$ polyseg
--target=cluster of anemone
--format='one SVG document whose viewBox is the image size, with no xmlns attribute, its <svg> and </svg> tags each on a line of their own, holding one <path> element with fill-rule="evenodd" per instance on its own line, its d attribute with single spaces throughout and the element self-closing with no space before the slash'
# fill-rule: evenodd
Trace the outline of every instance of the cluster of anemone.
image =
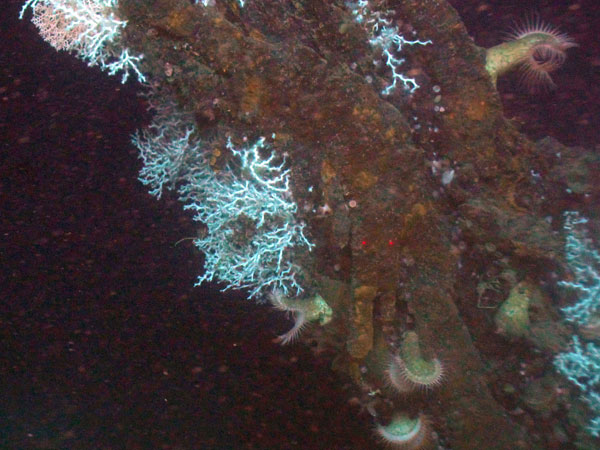
<svg viewBox="0 0 600 450">
<path fill-rule="evenodd" d="M 386 374 L 387 383 L 391 389 L 400 394 L 406 394 L 416 391 L 427 391 L 441 385 L 445 374 L 443 363 L 437 358 L 426 359 L 421 352 L 418 335 L 413 331 L 408 331 L 404 336 L 398 354 L 391 355 Z M 432 441 L 432 431 L 430 422 L 425 414 L 419 414 L 415 418 L 403 413 L 396 413 L 387 425 L 376 424 L 375 431 L 380 441 L 390 448 L 406 450 L 418 450 L 429 446 Z"/>
</svg>

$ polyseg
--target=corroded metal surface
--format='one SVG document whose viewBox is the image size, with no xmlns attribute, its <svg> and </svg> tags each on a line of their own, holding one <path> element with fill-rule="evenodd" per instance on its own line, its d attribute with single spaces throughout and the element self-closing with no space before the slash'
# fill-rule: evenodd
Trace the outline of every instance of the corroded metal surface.
<svg viewBox="0 0 600 450">
<path fill-rule="evenodd" d="M 380 94 L 386 73 L 372 69 L 377 53 L 368 43 L 368 35 L 342 2 L 261 1 L 248 4 L 244 12 L 234 6 L 199 8 L 183 0 L 123 1 L 120 9 L 129 19 L 127 42 L 144 53 L 147 70 L 155 81 L 170 88 L 184 109 L 194 112 L 198 126 L 213 150 L 222 148 L 226 135 L 255 136 L 276 134 L 272 148 L 290 156 L 294 196 L 316 249 L 297 258 L 307 274 L 309 288 L 323 297 L 334 311 L 333 321 L 314 336 L 333 353 L 333 367 L 351 378 L 361 392 L 380 392 L 371 406 L 381 420 L 405 404 L 403 399 L 390 394 L 384 378 L 387 358 L 395 351 L 404 330 L 415 329 L 425 354 L 438 356 L 447 368 L 443 385 L 430 394 L 412 399 L 410 408 L 431 414 L 440 434 L 454 449 L 536 449 L 523 425 L 510 418 L 489 389 L 483 357 L 472 339 L 485 328 L 493 334 L 493 323 L 474 325 L 462 309 L 477 310 L 477 276 L 498 262 L 534 283 L 544 276 L 541 266 L 555 266 L 562 245 L 543 216 L 554 210 L 543 193 L 553 189 L 531 175 L 532 170 L 549 172 L 557 168 L 504 119 L 499 98 L 485 69 L 484 51 L 474 45 L 455 11 L 443 0 L 387 2 L 403 31 L 413 29 L 434 44 L 411 49 L 406 67 L 418 76 L 423 87 L 410 97 L 400 92 L 385 97 Z M 228 156 L 219 150 L 213 162 L 217 169 Z M 499 288 L 508 294 L 510 281 Z M 557 189 L 553 201 L 561 202 Z"/>
</svg>

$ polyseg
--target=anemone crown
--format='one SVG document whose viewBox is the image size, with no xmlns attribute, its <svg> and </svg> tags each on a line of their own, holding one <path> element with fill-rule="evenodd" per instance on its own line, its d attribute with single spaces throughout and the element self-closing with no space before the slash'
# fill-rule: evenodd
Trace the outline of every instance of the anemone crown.
<svg viewBox="0 0 600 450">
<path fill-rule="evenodd" d="M 571 37 L 557 28 L 543 21 L 538 16 L 532 16 L 527 18 L 522 22 L 514 25 L 512 30 L 507 35 L 506 42 L 487 50 L 486 67 L 495 85 L 497 77 L 517 67 L 521 70 L 521 82 L 533 93 L 543 90 L 554 88 L 555 84 L 549 74 L 562 66 L 567 58 L 566 50 L 577 45 Z"/>
<path fill-rule="evenodd" d="M 521 40 L 526 41 L 530 40 L 533 44 L 528 52 L 521 62 L 521 80 L 531 93 L 546 89 L 552 89 L 557 87 L 549 74 L 562 66 L 566 60 L 566 50 L 578 45 L 568 34 L 561 32 L 559 28 L 545 22 L 538 17 L 530 17 L 523 22 L 514 26 L 508 37 L 512 41 Z"/>
<path fill-rule="evenodd" d="M 404 413 L 398 413 L 392 419 L 389 424 L 385 425 L 377 424 L 375 431 L 380 441 L 389 448 L 400 450 L 419 450 L 425 448 L 431 440 L 431 432 L 428 420 L 422 413 L 415 418 L 411 418 Z"/>
</svg>

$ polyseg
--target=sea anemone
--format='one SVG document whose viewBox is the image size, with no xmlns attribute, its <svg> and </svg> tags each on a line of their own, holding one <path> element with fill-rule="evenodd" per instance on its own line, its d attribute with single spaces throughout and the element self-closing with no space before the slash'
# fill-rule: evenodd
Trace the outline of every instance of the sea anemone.
<svg viewBox="0 0 600 450">
<path fill-rule="evenodd" d="M 486 55 L 486 68 L 495 86 L 498 77 L 518 67 L 521 71 L 521 82 L 532 92 L 556 87 L 549 74 L 563 65 L 566 59 L 566 50 L 577 45 L 572 38 L 555 27 L 542 21 L 539 17 L 534 16 L 515 26 L 511 33 L 509 33 L 507 42 L 488 49 Z"/>
<path fill-rule="evenodd" d="M 443 381 L 444 375 L 444 368 L 439 359 L 435 358 L 427 360 L 422 356 L 419 344 L 418 336 L 414 331 L 410 331 L 405 334 L 400 350 L 399 354 L 392 356 L 386 373 L 389 384 L 397 391 L 401 393 L 407 393 L 419 388 L 424 389 L 428 389 L 436 387 Z"/>
<path fill-rule="evenodd" d="M 397 413 L 387 425 L 377 424 L 375 431 L 380 441 L 389 448 L 403 450 L 417 450 L 425 448 L 432 441 L 431 428 L 427 419 L 423 414 L 420 414 L 414 419 L 402 413 Z"/>
<path fill-rule="evenodd" d="M 321 296 L 317 294 L 313 297 L 301 299 L 284 297 L 280 291 L 274 291 L 268 297 L 270 301 L 276 309 L 283 311 L 291 315 L 294 321 L 294 326 L 288 331 L 277 338 L 278 342 L 284 345 L 294 342 L 308 323 L 318 321 L 320 325 L 325 325 L 331 320 L 333 312 L 332 310 Z"/>
</svg>

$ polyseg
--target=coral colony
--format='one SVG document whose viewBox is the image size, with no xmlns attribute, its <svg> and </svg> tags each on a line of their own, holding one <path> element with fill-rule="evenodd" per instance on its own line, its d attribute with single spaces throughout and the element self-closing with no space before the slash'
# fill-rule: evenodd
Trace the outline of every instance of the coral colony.
<svg viewBox="0 0 600 450">
<path fill-rule="evenodd" d="M 294 162 L 283 150 L 277 135 L 270 130 L 237 132 L 234 126 L 222 134 L 207 132 L 197 121 L 197 112 L 185 108 L 175 96 L 159 95 L 155 87 L 161 80 L 145 85 L 155 117 L 149 127 L 131 137 L 143 164 L 138 178 L 158 200 L 168 191 L 174 192 L 203 228 L 193 242 L 205 255 L 204 271 L 197 283 L 222 282 L 226 289 L 245 289 L 250 299 L 269 300 L 274 307 L 292 316 L 294 327 L 278 338 L 282 345 L 296 341 L 308 323 L 350 329 L 343 353 L 350 360 L 344 368 L 365 393 L 367 410 L 375 411 L 371 403 L 383 389 L 396 399 L 440 389 L 452 372 L 425 343 L 415 329 L 389 333 L 388 341 L 373 331 L 373 324 L 364 318 L 373 316 L 373 299 L 386 297 L 376 287 L 354 281 L 344 289 L 341 281 L 330 281 L 329 297 L 312 282 L 308 268 L 299 261 L 317 247 L 304 220 L 300 216 L 293 183 Z M 144 74 L 146 59 L 126 46 L 123 32 L 129 24 L 121 15 L 117 0 L 26 0 L 19 17 L 29 14 L 43 39 L 58 50 L 68 51 L 92 66 L 97 66 L 111 75 L 120 73 L 125 83 L 132 72 L 139 82 L 146 83 L 150 73 Z M 407 61 L 399 56 L 410 46 L 433 46 L 432 40 L 406 39 L 394 18 L 395 10 L 380 10 L 380 3 L 361 0 L 345 4 L 350 31 L 362 37 L 383 80 L 384 89 L 362 95 L 373 101 L 411 95 L 420 87 L 416 78 L 403 68 Z M 497 78 L 515 67 L 523 67 L 527 84 L 553 84 L 548 74 L 563 64 L 567 49 L 576 45 L 571 39 L 554 28 L 537 21 L 517 30 L 511 40 L 487 51 L 488 86 L 494 87 Z M 600 257 L 585 233 L 586 220 L 573 212 L 565 213 L 566 259 L 574 278 L 557 283 L 566 290 L 580 294 L 576 303 L 563 309 L 565 320 L 581 327 L 598 326 L 600 303 Z M 570 350 L 554 356 L 555 369 L 575 385 L 595 416 L 587 429 L 594 436 L 600 436 L 600 350 L 592 341 L 584 345 L 580 336 L 574 334 Z M 379 440 L 393 448 L 420 449 L 434 442 L 432 422 L 422 412 L 396 409 L 385 418 L 373 411 Z M 312 209 L 316 221 L 331 220 L 333 229 L 351 235 L 359 230 L 348 225 L 351 211 L 359 211 L 360 201 L 344 197 L 351 188 L 341 183 L 335 184 L 337 173 L 325 159 L 320 172 L 325 201 Z M 529 335 L 528 290 L 514 282 L 508 302 L 497 311 L 496 324 L 505 333 L 521 339 Z M 195 8 L 212 15 L 222 0 L 194 0 L 161 24 L 184 34 L 189 30 L 182 25 Z M 419 200 L 401 222 L 409 231 L 415 218 L 426 217 L 434 201 Z M 374 109 L 352 110 L 355 123 L 378 124 L 383 120 Z M 368 191 L 379 179 L 366 170 L 356 175 L 356 186 Z M 240 15 L 256 4 L 240 1 L 227 3 L 226 7 Z M 357 256 L 371 244 L 366 238 L 356 245 L 349 238 L 338 247 L 350 245 Z M 367 374 L 371 348 L 375 362 L 373 372 L 380 371 L 380 378 Z M 394 129 L 370 138 L 396 140 Z M 377 198 L 383 201 L 395 192 L 382 187 Z M 410 258 L 403 255 L 385 264 L 401 261 L 405 268 L 411 265 Z M 343 296 L 356 302 L 339 311 Z M 335 302 L 329 302 L 333 292 L 347 292 Z M 400 299 L 396 293 L 387 299 L 389 306 Z M 321 110 L 302 119 L 320 118 Z M 377 353 L 374 334 L 384 350 Z M 260 90 L 260 83 L 249 84 L 254 91 Z M 394 236 L 385 239 L 392 248 Z M 222 46 L 223 51 L 239 47 Z M 224 24 L 222 18 L 212 23 Z M 343 270 L 337 263 L 333 270 Z"/>
<path fill-rule="evenodd" d="M 351 9 L 356 21 L 364 27 L 370 37 L 369 44 L 374 47 L 380 48 L 385 59 L 385 64 L 391 71 L 392 82 L 381 91 L 382 95 L 389 95 L 395 90 L 400 82 L 404 89 L 412 93 L 420 87 L 415 78 L 407 76 L 398 70 L 405 60 L 394 55 L 401 52 L 404 45 L 425 45 L 432 44 L 431 40 L 424 41 L 418 40 L 408 40 L 400 34 L 397 26 L 392 26 L 393 22 L 389 17 L 393 15 L 394 11 L 390 10 L 384 12 L 378 11 L 374 11 L 366 0 L 360 0 L 356 3 L 351 3 L 348 5 Z"/>
<path fill-rule="evenodd" d="M 31 22 L 37 27 L 42 38 L 57 50 L 65 50 L 73 53 L 79 58 L 85 61 L 91 66 L 98 66 L 112 75 L 123 71 L 122 80 L 123 84 L 128 80 L 130 70 L 134 72 L 140 82 L 146 82 L 145 77 L 138 68 L 142 55 L 131 55 L 128 48 L 120 48 L 118 44 L 121 32 L 128 23 L 119 19 L 116 14 L 117 0 L 29 0 L 23 5 L 20 15 L 21 19 L 29 8 L 32 12 Z"/>
<path fill-rule="evenodd" d="M 140 181 L 151 188 L 150 193 L 160 199 L 165 187 L 175 187 L 186 210 L 194 211 L 194 219 L 204 224 L 208 228 L 205 236 L 194 240 L 194 244 L 205 253 L 205 272 L 197 282 L 218 280 L 226 283 L 226 288 L 247 288 L 251 298 L 276 289 L 287 295 L 299 295 L 303 290 L 295 278 L 300 269 L 293 264 L 289 257 L 292 249 L 299 246 L 310 249 L 312 245 L 304 235 L 304 224 L 298 223 L 294 217 L 297 207 L 290 190 L 289 170 L 285 169 L 285 158 L 275 162 L 275 153 L 263 158 L 260 152 L 267 149 L 266 138 L 260 138 L 253 144 L 236 148 L 229 137 L 226 147 L 234 157 L 231 165 L 217 173 L 211 167 L 204 144 L 196 137 L 197 132 L 190 117 L 168 107 L 162 107 L 148 130 L 136 134 L 132 141 L 139 150 L 144 166 L 140 173 Z"/>
<path fill-rule="evenodd" d="M 574 276 L 574 281 L 560 281 L 559 285 L 578 292 L 580 297 L 575 304 L 562 309 L 566 319 L 583 327 L 597 326 L 600 320 L 598 313 L 600 306 L 600 255 L 590 242 L 584 227 L 588 220 L 569 210 L 565 215 L 564 229 L 567 234 L 565 249 L 567 262 Z M 578 335 L 574 335 L 571 346 L 571 351 L 558 354 L 553 362 L 558 370 L 581 390 L 582 397 L 596 415 L 591 421 L 588 427 L 589 432 L 596 437 L 600 436 L 600 349 L 592 341 L 583 346 Z"/>
</svg>

